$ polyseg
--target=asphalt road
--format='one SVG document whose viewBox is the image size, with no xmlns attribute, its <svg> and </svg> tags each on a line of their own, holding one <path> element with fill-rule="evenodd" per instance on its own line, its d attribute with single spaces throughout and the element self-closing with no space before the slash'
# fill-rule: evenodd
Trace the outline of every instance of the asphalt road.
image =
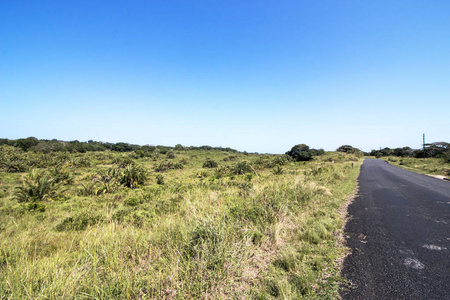
<svg viewBox="0 0 450 300">
<path fill-rule="evenodd" d="M 450 299 L 450 182 L 415 173 L 395 167 L 381 160 L 365 159 L 359 177 L 359 194 L 348 208 L 350 219 L 346 226 L 347 244 L 353 252 L 345 259 L 342 274 L 350 283 L 341 292 L 342 299 Z"/>
</svg>

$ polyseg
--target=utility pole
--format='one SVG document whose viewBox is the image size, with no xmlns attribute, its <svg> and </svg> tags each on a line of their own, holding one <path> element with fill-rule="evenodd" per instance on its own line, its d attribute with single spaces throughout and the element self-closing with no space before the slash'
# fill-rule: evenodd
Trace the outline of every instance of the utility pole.
<svg viewBox="0 0 450 300">
<path fill-rule="evenodd" d="M 424 159 L 426 155 L 425 148 L 425 132 L 423 135 L 423 157 Z"/>
</svg>

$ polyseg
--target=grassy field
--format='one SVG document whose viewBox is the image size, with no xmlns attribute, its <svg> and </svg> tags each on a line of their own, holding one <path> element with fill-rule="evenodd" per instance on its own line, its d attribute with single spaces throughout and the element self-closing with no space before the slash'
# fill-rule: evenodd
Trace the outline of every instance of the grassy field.
<svg viewBox="0 0 450 300">
<path fill-rule="evenodd" d="M 48 154 L 21 153 L 6 161 L 0 174 L 0 299 L 188 299 L 294 299 L 309 298 L 332 299 L 338 298 L 339 260 L 347 251 L 340 241 L 345 214 L 342 209 L 357 185 L 356 178 L 359 172 L 360 159 L 350 154 L 328 153 L 309 162 L 294 162 L 281 155 L 230 153 L 219 151 L 190 151 L 180 150 L 162 154 L 155 153 L 148 157 L 110 152 L 90 152 L 83 154 L 52 153 Z M 6 173 L 8 166 L 21 160 L 37 167 L 28 172 Z M 2 155 L 12 157 L 11 150 L 4 147 Z"/>
<path fill-rule="evenodd" d="M 450 179 L 450 162 L 446 162 L 443 158 L 407 158 L 395 157 L 394 156 L 382 158 L 391 164 L 405 169 L 424 174 L 431 175 L 442 175 L 446 176 Z"/>
</svg>

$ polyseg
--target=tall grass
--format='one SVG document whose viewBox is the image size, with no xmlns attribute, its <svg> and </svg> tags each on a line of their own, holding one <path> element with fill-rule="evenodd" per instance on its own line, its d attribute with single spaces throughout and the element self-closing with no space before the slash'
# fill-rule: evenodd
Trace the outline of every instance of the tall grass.
<svg viewBox="0 0 450 300">
<path fill-rule="evenodd" d="M 307 163 L 287 161 L 283 156 L 247 154 L 228 154 L 218 152 L 177 150 L 173 152 L 173 164 L 180 163 L 185 167 L 164 169 L 164 178 L 159 167 L 167 157 L 163 156 L 157 159 L 137 156 L 130 159 L 144 170 L 151 170 L 147 176 L 132 181 L 131 185 L 111 185 L 114 169 L 132 165 L 120 155 L 96 153 L 90 167 L 71 165 L 70 170 L 73 178 L 63 197 L 47 200 L 45 212 L 29 211 L 14 198 L 14 188 L 20 185 L 21 174 L 1 172 L 0 178 L 0 296 L 13 299 L 71 299 L 75 298 L 100 299 L 207 299 L 257 298 L 262 299 L 289 298 L 295 299 L 313 297 L 332 298 L 337 296 L 338 269 L 334 261 L 346 251 L 337 243 L 343 220 L 338 210 L 355 187 L 358 170 L 357 158 L 332 154 Z M 88 186 L 95 184 L 95 178 L 100 188 L 106 185 L 107 192 L 89 192 Z M 205 168 L 204 163 L 211 160 L 219 165 Z"/>
</svg>

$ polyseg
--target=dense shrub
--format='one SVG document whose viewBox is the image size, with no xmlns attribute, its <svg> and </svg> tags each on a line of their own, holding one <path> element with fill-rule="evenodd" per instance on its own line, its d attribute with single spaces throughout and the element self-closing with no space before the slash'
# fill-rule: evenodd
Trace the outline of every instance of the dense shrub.
<svg viewBox="0 0 450 300">
<path fill-rule="evenodd" d="M 116 164 L 120 167 L 118 168 L 123 168 L 133 163 L 133 160 L 128 156 L 120 156 L 115 158 L 114 158 L 112 162 L 115 164 Z"/>
<path fill-rule="evenodd" d="M 352 147 L 354 146 L 347 145 L 343 145 L 339 147 L 336 150 L 336 151 L 341 152 L 350 153 L 354 153 L 360 151 L 359 149 Z"/>
<path fill-rule="evenodd" d="M 29 137 L 25 139 L 20 139 L 16 140 L 16 142 L 15 146 L 20 148 L 24 151 L 26 151 L 30 148 L 37 145 L 40 142 L 34 137 Z"/>
<path fill-rule="evenodd" d="M 154 168 L 156 172 L 160 172 L 161 173 L 175 168 L 174 163 L 173 163 L 170 161 L 164 161 L 162 162 L 161 162 L 156 166 Z"/>
<path fill-rule="evenodd" d="M 86 183 L 82 183 L 80 184 L 81 186 L 78 190 L 78 194 L 81 196 L 89 196 L 98 195 L 103 189 L 97 187 L 96 182 L 91 181 L 91 182 Z"/>
<path fill-rule="evenodd" d="M 231 170 L 233 174 L 240 175 L 247 173 L 254 172 L 254 171 L 251 165 L 246 161 L 242 161 L 233 166 Z"/>
<path fill-rule="evenodd" d="M 143 199 L 142 198 L 134 197 L 130 197 L 124 200 L 124 205 L 127 206 L 132 206 L 130 207 L 136 206 L 142 203 L 143 201 Z"/>
<path fill-rule="evenodd" d="M 237 156 L 233 155 L 229 155 L 231 156 L 225 157 L 224 156 L 223 161 L 235 161 L 237 158 Z"/>
<path fill-rule="evenodd" d="M 147 178 L 147 172 L 145 168 L 141 166 L 135 164 L 131 164 L 127 166 L 126 166 L 124 170 L 122 172 L 120 182 L 125 186 L 130 188 L 134 188 L 139 185 L 143 185 L 145 181 Z"/>
<path fill-rule="evenodd" d="M 93 182 L 94 182 L 100 185 L 100 186 L 97 191 L 97 194 L 105 193 L 109 193 L 118 189 L 120 185 L 120 169 L 114 168 L 109 168 L 108 170 L 100 172 L 98 172 L 97 176 L 93 178 Z"/>
<path fill-rule="evenodd" d="M 323 149 L 311 149 L 311 154 L 314 156 L 320 156 L 325 154 L 325 150 Z"/>
<path fill-rule="evenodd" d="M 37 203 L 48 199 L 54 196 L 56 191 L 56 184 L 55 180 L 46 174 L 40 172 L 33 168 L 22 183 L 22 186 L 16 187 L 16 190 L 14 194 L 14 199 L 21 203 L 25 202 L 32 203 Z"/>
<path fill-rule="evenodd" d="M 55 183 L 59 183 L 72 184 L 74 179 L 73 175 L 70 172 L 69 168 L 65 165 L 63 166 L 56 166 L 52 168 L 50 168 L 49 172 Z"/>
<path fill-rule="evenodd" d="M 445 162 L 450 163 L 450 151 L 449 151 L 445 153 L 444 152 L 443 158 Z"/>
<path fill-rule="evenodd" d="M 308 146 L 304 144 L 297 144 L 299 145 L 295 145 L 290 151 L 286 152 L 286 156 L 287 155 L 291 156 L 294 160 L 299 161 L 307 161 L 312 159 L 312 154 L 310 149 L 309 146 Z"/>
<path fill-rule="evenodd" d="M 165 183 L 164 184 L 164 179 L 163 175 L 159 174 L 156 176 L 156 183 L 159 185 L 164 185 Z"/>
<path fill-rule="evenodd" d="M 112 217 L 113 220 L 120 223 L 126 223 L 131 224 L 137 227 L 141 227 L 145 224 L 149 222 L 152 218 L 153 217 L 151 212 L 135 209 L 137 208 L 132 208 L 128 207 L 128 208 L 121 209 L 115 212 Z"/>
<path fill-rule="evenodd" d="M 90 158 L 85 156 L 74 160 L 72 163 L 74 166 L 79 167 L 90 167 L 92 164 L 92 162 Z"/>
<path fill-rule="evenodd" d="M 119 152 L 129 152 L 135 150 L 132 148 L 134 148 L 133 146 L 127 143 L 120 142 L 113 145 L 112 144 L 111 150 Z"/>
<path fill-rule="evenodd" d="M 278 165 L 273 169 L 272 173 L 275 175 L 280 175 L 284 173 L 284 169 L 280 166 Z"/>
<path fill-rule="evenodd" d="M 61 223 L 56 226 L 56 230 L 59 231 L 70 231 L 68 230 L 80 231 L 84 230 L 89 226 L 95 225 L 103 220 L 102 216 L 88 212 L 83 212 L 70 217 L 65 218 Z"/>
<path fill-rule="evenodd" d="M 171 149 L 168 153 L 167 151 L 166 157 L 169 159 L 174 159 L 175 158 L 175 154 L 174 153 Z"/>
<path fill-rule="evenodd" d="M 136 150 L 135 153 L 137 156 L 143 158 L 141 157 L 145 157 L 145 152 L 143 150 L 139 149 L 140 150 Z"/>
<path fill-rule="evenodd" d="M 214 168 L 218 167 L 218 163 L 215 161 L 211 159 L 207 159 L 203 164 L 203 168 Z"/>
<path fill-rule="evenodd" d="M 280 166 L 284 165 L 288 162 L 293 160 L 294 159 L 290 156 L 285 154 L 286 155 L 281 155 L 277 156 L 273 159 L 273 163 L 276 165 L 280 165 Z"/>
<path fill-rule="evenodd" d="M 184 168 L 184 164 L 180 162 L 177 162 L 173 164 L 173 168 L 176 169 L 182 169 Z"/>
</svg>

